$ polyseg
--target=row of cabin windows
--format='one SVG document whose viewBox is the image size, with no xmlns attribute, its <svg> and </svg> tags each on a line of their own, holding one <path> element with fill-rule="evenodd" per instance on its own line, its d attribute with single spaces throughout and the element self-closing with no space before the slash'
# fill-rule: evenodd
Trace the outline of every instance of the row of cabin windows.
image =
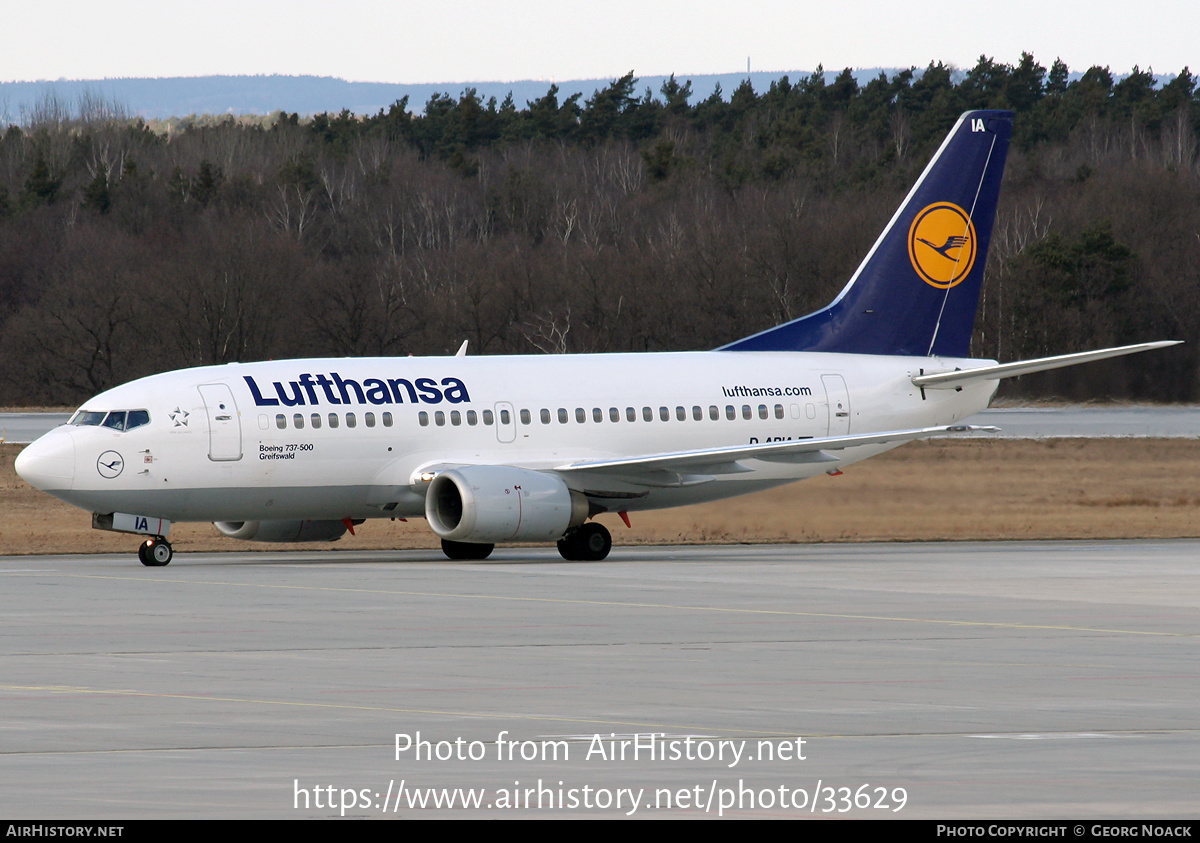
<svg viewBox="0 0 1200 843">
<path fill-rule="evenodd" d="M 275 424 L 278 429 L 303 429 L 307 426 L 317 430 L 326 425 L 330 428 L 338 428 L 343 425 L 347 428 L 357 428 L 359 420 L 355 413 L 351 412 L 340 416 L 336 413 L 328 413 L 326 418 L 319 413 L 312 413 L 307 416 L 302 413 L 292 414 L 290 421 L 287 414 L 280 413 L 275 416 Z M 381 412 L 378 417 L 375 412 L 363 412 L 362 417 L 363 426 L 374 429 L 380 422 L 386 429 L 394 426 L 394 415 L 390 412 Z M 478 414 L 473 410 L 469 410 L 465 413 L 469 425 L 477 425 L 482 417 L 483 424 L 492 426 L 495 422 L 495 414 L 490 410 L 484 410 Z M 501 423 L 506 425 L 512 423 L 509 410 L 501 410 L 500 415 Z M 265 430 L 269 429 L 270 423 L 267 415 L 259 415 L 259 428 Z M 453 424 L 458 425 L 462 424 L 462 416 L 459 411 L 452 411 Z M 421 424 L 426 427 L 429 423 L 429 414 L 423 411 L 419 415 Z M 523 423 L 529 424 L 529 410 L 521 410 Z M 445 425 L 445 414 L 438 410 L 439 425 Z"/>
<path fill-rule="evenodd" d="M 472 410 L 434 411 L 431 417 L 436 426 L 460 426 L 465 422 L 468 426 L 495 425 L 498 415 L 501 426 L 513 423 L 510 409 L 502 409 L 495 413 L 488 408 L 479 412 Z M 328 428 L 339 428 L 343 423 L 343 418 L 336 413 L 328 413 L 326 417 L 319 413 L 296 413 L 291 415 L 290 426 L 296 429 L 310 428 L 318 429 L 327 424 Z M 772 409 L 763 403 L 754 408 L 750 405 L 741 405 L 740 417 L 744 420 L 776 418 L 781 420 L 785 418 L 784 406 L 776 403 Z M 736 420 L 739 416 L 739 409 L 734 405 L 726 405 L 723 410 L 715 404 L 707 407 L 707 417 L 714 422 L 721 419 Z M 364 412 L 361 418 L 365 427 L 374 428 L 379 423 L 389 428 L 395 424 L 392 412 L 380 412 L 378 419 L 374 412 Z M 560 424 L 569 424 L 572 414 L 565 408 L 558 408 L 556 413 L 544 408 L 538 412 L 541 424 L 550 425 L 555 417 Z M 656 418 L 662 421 L 686 421 L 690 415 L 684 406 L 675 406 L 673 415 L 670 407 L 659 406 Z M 575 408 L 573 416 L 576 423 L 587 423 L 590 414 L 583 408 Z M 640 413 L 641 421 L 652 422 L 656 417 L 653 407 L 642 407 Z M 591 408 L 590 419 L 597 424 L 604 422 L 606 413 L 600 408 Z M 624 418 L 628 423 L 640 420 L 637 408 L 625 407 Z M 705 420 L 705 409 L 695 404 L 690 411 L 691 418 L 696 421 Z M 289 427 L 289 415 L 280 413 L 275 416 L 276 427 L 281 430 Z M 358 420 L 356 413 L 344 413 L 344 425 L 348 428 L 357 428 Z M 622 421 L 620 408 L 610 407 L 607 412 L 608 421 L 615 423 Z M 522 409 L 517 412 L 522 425 L 533 424 L 531 410 Z M 430 426 L 431 413 L 420 410 L 418 417 L 421 426 Z M 259 427 L 264 430 L 270 428 L 267 415 L 259 415 Z M 815 407 L 809 403 L 806 408 L 809 419 L 815 417 Z M 798 417 L 799 408 L 793 405 L 793 416 Z"/>
<path fill-rule="evenodd" d="M 336 413 L 328 413 L 325 418 L 319 413 L 313 413 L 307 416 L 302 413 L 294 413 L 291 418 L 291 428 L 302 429 L 309 426 L 317 430 L 327 423 L 329 428 L 339 428 L 344 420 Z M 380 413 L 378 421 L 375 412 L 364 412 L 362 420 L 366 428 L 374 428 L 380 421 L 383 427 L 392 427 L 394 423 L 393 413 L 389 412 Z M 276 427 L 281 430 L 289 428 L 288 415 L 280 413 L 275 416 Z M 357 428 L 358 419 L 355 413 L 345 413 L 344 424 L 346 428 Z M 259 428 L 265 430 L 269 428 L 269 421 L 267 415 L 259 415 Z"/>
<path fill-rule="evenodd" d="M 445 426 L 448 420 L 452 426 L 461 426 L 465 420 L 467 425 L 474 426 L 479 420 L 474 410 L 469 410 L 464 413 L 456 410 L 447 412 L 439 410 L 432 413 L 433 423 L 438 426 Z M 741 405 L 740 417 L 747 421 L 756 417 L 765 421 L 773 415 L 775 419 L 785 419 L 785 412 L 783 404 L 774 405 L 773 410 L 765 404 L 759 404 L 756 411 L 752 405 Z M 666 406 L 659 406 L 656 418 L 664 422 L 672 420 L 672 409 Z M 576 423 L 586 423 L 590 415 L 585 408 L 575 408 L 573 415 Z M 601 408 L 592 408 L 590 414 L 591 422 L 600 423 L 605 422 L 605 411 Z M 655 421 L 654 407 L 641 407 L 640 417 L 643 422 Z M 556 414 L 559 424 L 569 424 L 572 414 L 565 408 L 558 408 Z M 677 421 L 686 421 L 689 416 L 688 409 L 683 406 L 675 406 L 673 416 Z M 720 420 L 722 416 L 721 408 L 716 405 L 709 405 L 706 416 L 713 421 Z M 693 405 L 690 413 L 692 420 L 701 421 L 705 419 L 705 409 L 698 405 Z M 550 425 L 555 417 L 551 410 L 543 408 L 539 412 L 541 424 Z M 737 420 L 739 413 L 736 405 L 725 405 L 724 416 L 727 420 Z M 639 420 L 638 408 L 626 407 L 624 413 L 625 421 L 634 422 Z M 607 412 L 607 417 L 610 422 L 616 423 L 622 420 L 620 408 L 610 407 Z M 531 411 L 522 408 L 518 413 L 523 426 L 532 424 Z M 430 425 L 431 413 L 422 410 L 418 415 L 420 426 Z M 499 412 L 501 425 L 511 424 L 509 410 L 503 408 Z M 483 410 L 482 415 L 484 425 L 494 424 L 491 410 Z M 815 418 L 815 408 L 809 404 L 808 418 Z M 792 413 L 798 417 L 798 406 Z"/>
<path fill-rule="evenodd" d="M 450 423 L 455 426 L 461 426 L 465 418 L 466 425 L 475 426 L 481 423 L 487 427 L 496 424 L 496 414 L 491 410 L 484 410 L 478 413 L 474 410 L 468 410 L 464 412 L 455 410 L 449 412 Z M 501 425 L 508 425 L 512 423 L 511 411 L 507 409 L 501 409 L 498 413 Z M 433 415 L 435 422 L 438 426 L 444 426 L 447 421 L 447 413 L 443 411 L 435 411 Z M 418 413 L 420 426 L 428 426 L 430 422 L 430 414 L 424 410 Z M 524 424 L 530 424 L 529 410 L 520 410 L 520 416 Z"/>
</svg>

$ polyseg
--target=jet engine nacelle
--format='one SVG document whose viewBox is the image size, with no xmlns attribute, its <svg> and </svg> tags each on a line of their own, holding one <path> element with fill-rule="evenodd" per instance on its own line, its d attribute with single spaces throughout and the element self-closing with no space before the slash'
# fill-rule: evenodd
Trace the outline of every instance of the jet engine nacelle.
<svg viewBox="0 0 1200 843">
<path fill-rule="evenodd" d="M 231 538 L 261 542 L 302 542 L 335 541 L 341 538 L 347 530 L 345 522 L 334 520 L 268 520 L 270 521 L 214 522 L 214 526 L 221 534 Z"/>
<path fill-rule="evenodd" d="M 431 528 L 439 537 L 452 541 L 491 544 L 510 541 L 556 542 L 571 527 L 583 523 L 589 515 L 589 504 L 585 496 L 569 489 L 563 480 L 556 475 L 506 466 L 468 466 L 440 472 L 431 482 L 426 495 L 426 517 Z"/>
</svg>

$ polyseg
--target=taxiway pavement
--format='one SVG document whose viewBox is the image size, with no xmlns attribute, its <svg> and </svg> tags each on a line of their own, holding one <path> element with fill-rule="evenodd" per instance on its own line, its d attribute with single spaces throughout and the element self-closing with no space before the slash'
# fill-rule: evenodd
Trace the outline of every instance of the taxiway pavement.
<svg viewBox="0 0 1200 843">
<path fill-rule="evenodd" d="M 133 556 L 0 557 L 0 697 L 0 814 L 48 818 L 596 815 L 633 817 L 710 814 L 741 816 L 988 818 L 1175 818 L 1200 816 L 1200 584 L 1197 540 L 618 548 L 605 563 L 564 563 L 550 550 L 503 549 L 485 563 L 450 563 L 430 551 L 182 554 L 166 569 L 144 569 Z M 432 759 L 396 751 L 397 735 L 419 735 Z M 423 800 L 448 799 L 456 790 L 482 807 L 411 807 Z"/>
</svg>

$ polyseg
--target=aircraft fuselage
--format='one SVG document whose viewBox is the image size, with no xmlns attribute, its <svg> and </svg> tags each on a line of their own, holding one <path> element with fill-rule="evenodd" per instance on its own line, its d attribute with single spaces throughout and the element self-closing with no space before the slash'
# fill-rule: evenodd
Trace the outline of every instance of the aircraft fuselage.
<svg viewBox="0 0 1200 843">
<path fill-rule="evenodd" d="M 102 393 L 86 403 L 79 412 L 147 411 L 149 421 L 127 430 L 77 422 L 57 429 L 37 444 L 39 487 L 74 505 L 96 512 L 125 511 L 177 521 L 408 517 L 424 515 L 425 497 L 413 488 L 420 471 L 442 465 L 504 465 L 546 471 L 568 462 L 953 424 L 985 408 L 997 384 L 989 379 L 961 390 L 920 390 L 910 382 L 915 374 L 989 365 L 992 361 L 795 352 L 699 352 L 695 353 L 294 360 L 197 368 L 147 377 Z M 619 477 L 567 481 L 606 509 L 636 511 L 729 497 L 823 473 L 895 447 L 877 444 L 838 451 L 836 463 L 746 461 L 743 473 L 663 476 L 662 485 L 626 484 Z"/>
</svg>

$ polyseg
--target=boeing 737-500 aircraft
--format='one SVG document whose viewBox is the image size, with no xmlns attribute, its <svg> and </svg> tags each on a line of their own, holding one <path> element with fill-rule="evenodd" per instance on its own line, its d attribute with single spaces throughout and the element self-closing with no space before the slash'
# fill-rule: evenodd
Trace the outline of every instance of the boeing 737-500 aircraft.
<svg viewBox="0 0 1200 843">
<path fill-rule="evenodd" d="M 15 469 L 30 484 L 92 513 L 95 528 L 145 535 L 138 556 L 146 566 L 166 566 L 173 556 L 167 532 L 174 521 L 211 521 L 230 538 L 268 542 L 335 540 L 367 518 L 424 516 L 452 559 L 483 559 L 500 542 L 554 542 L 568 560 L 603 560 L 612 546 L 609 532 L 593 516 L 675 506 L 732 497 L 837 470 L 911 440 L 964 430 L 961 421 L 987 407 L 999 379 L 1173 344 L 1161 342 L 1000 365 L 967 357 L 1012 123 L 1008 111 L 975 111 L 962 115 L 844 289 L 828 307 L 710 352 L 518 356 L 288 360 L 195 368 L 155 375 L 111 389 L 85 402 L 67 424 L 49 432 L 18 455 Z"/>
</svg>

